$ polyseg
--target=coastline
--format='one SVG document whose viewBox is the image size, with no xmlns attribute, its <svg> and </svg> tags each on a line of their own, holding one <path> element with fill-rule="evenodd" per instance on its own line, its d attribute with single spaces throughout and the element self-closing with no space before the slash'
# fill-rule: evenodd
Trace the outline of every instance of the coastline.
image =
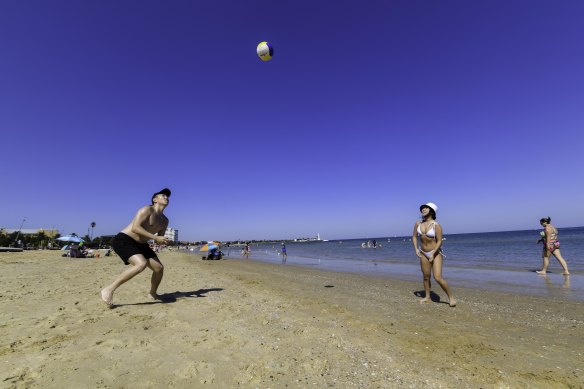
<svg viewBox="0 0 584 389">
<path fill-rule="evenodd" d="M 114 297 L 115 309 L 107 310 L 97 293 L 124 269 L 119 258 L 81 259 L 62 258 L 55 252 L 0 253 L 0 312 L 2 332 L 0 382 L 2 387 L 189 387 L 364 387 L 390 388 L 469 387 L 515 387 L 556 388 L 584 386 L 583 370 L 584 354 L 584 306 L 574 301 L 459 287 L 455 289 L 459 305 L 453 309 L 442 303 L 418 304 L 416 294 L 422 289 L 421 283 L 238 259 L 203 261 L 195 254 L 164 252 L 159 256 L 165 265 L 165 276 L 159 291 L 169 299 L 164 303 L 146 299 L 150 275 L 148 270 L 121 287 Z M 433 283 L 433 290 L 444 299 L 442 291 Z"/>
<path fill-rule="evenodd" d="M 518 294 L 563 300 L 584 301 L 584 275 L 579 271 L 573 271 L 569 278 L 560 274 L 561 270 L 552 265 L 546 276 L 542 276 L 535 273 L 536 267 L 519 269 L 484 267 L 457 266 L 445 261 L 443 269 L 443 276 L 453 288 L 463 287 L 495 292 L 518 293 Z M 361 275 L 389 278 L 395 280 L 403 280 L 422 284 L 420 268 L 416 260 L 412 260 L 410 264 L 404 264 L 403 260 L 395 259 L 354 261 L 350 260 L 326 259 L 310 259 L 298 257 L 288 254 L 286 266 L 295 266 Z M 249 258 L 263 263 L 280 264 L 281 260 L 278 256 L 255 252 Z M 228 259 L 240 260 L 243 256 L 236 254 L 231 254 Z"/>
</svg>

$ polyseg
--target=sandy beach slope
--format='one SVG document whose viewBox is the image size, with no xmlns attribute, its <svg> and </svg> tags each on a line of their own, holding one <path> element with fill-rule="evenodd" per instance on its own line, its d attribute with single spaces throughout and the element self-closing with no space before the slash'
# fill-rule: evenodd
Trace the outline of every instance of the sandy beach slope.
<svg viewBox="0 0 584 389">
<path fill-rule="evenodd" d="M 53 251 L 0 253 L 0 388 L 201 388 L 354 388 L 584 388 L 584 307 L 581 303 L 457 288 L 452 284 L 460 303 L 455 309 L 444 303 L 418 304 L 416 294 L 422 284 L 241 260 L 201 261 L 199 256 L 179 253 L 161 253 L 166 273 L 159 292 L 170 300 L 163 303 L 146 299 L 150 274 L 149 269 L 121 287 L 114 297 L 115 309 L 107 309 L 98 296 L 99 290 L 112 281 L 124 268 L 118 257 L 91 259 L 68 259 Z"/>
</svg>

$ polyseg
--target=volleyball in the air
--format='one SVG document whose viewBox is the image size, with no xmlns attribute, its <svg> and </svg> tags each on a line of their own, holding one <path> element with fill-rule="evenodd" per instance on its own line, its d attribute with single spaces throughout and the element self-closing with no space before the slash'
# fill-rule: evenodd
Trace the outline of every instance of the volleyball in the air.
<svg viewBox="0 0 584 389">
<path fill-rule="evenodd" d="M 257 54 L 259 58 L 263 61 L 268 61 L 272 59 L 273 55 L 273 46 L 269 43 L 265 41 L 264 42 L 260 42 L 257 47 Z"/>
</svg>

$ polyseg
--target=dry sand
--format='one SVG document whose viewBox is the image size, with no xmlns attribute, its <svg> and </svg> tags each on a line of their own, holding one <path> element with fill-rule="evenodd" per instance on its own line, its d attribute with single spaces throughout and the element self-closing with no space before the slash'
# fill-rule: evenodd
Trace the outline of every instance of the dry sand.
<svg viewBox="0 0 584 389">
<path fill-rule="evenodd" d="M 0 253 L 0 388 L 195 388 L 202 387 L 225 388 L 404 388 L 584 388 L 584 310 L 583 303 L 455 288 L 460 305 L 453 309 L 444 303 L 418 304 L 416 295 L 422 284 L 243 260 L 201 261 L 199 256 L 179 253 L 161 253 L 166 274 L 159 291 L 171 300 L 163 303 L 146 299 L 151 271 L 147 270 L 121 287 L 114 296 L 115 309 L 107 309 L 97 293 L 125 268 L 119 258 L 81 259 L 62 258 L 56 250 L 16 253 Z"/>
</svg>

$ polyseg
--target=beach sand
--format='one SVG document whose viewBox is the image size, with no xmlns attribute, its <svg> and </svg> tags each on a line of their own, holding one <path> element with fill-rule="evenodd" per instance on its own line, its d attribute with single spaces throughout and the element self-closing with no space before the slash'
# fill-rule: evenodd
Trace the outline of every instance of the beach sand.
<svg viewBox="0 0 584 389">
<path fill-rule="evenodd" d="M 422 284 L 377 277 L 369 277 L 239 259 L 203 262 L 198 255 L 167 252 L 160 255 L 166 270 L 159 292 L 170 301 L 163 302 L 147 300 L 151 273 L 148 269 L 118 289 L 114 297 L 115 309 L 107 309 L 99 296 L 100 289 L 113 281 L 124 268 L 118 256 L 95 259 L 64 259 L 57 250 L 0 254 L 0 388 L 193 388 L 202 387 L 225 388 L 466 388 L 584 388 L 584 307 L 582 303 L 453 287 L 459 303 L 455 309 L 444 303 L 419 304 L 415 292 L 422 290 Z M 444 299 L 444 293 L 433 283 L 433 290 Z"/>
</svg>

